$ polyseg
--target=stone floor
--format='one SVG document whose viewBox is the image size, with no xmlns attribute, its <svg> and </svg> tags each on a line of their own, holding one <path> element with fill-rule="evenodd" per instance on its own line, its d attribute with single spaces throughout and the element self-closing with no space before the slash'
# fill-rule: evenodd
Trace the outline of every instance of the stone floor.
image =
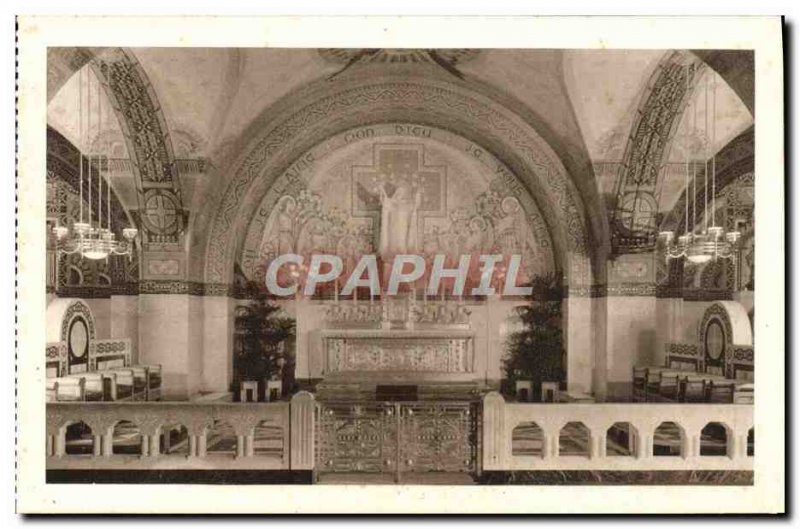
<svg viewBox="0 0 800 529">
<path fill-rule="evenodd" d="M 471 475 L 465 473 L 443 472 L 431 472 L 427 473 L 406 473 L 401 475 L 400 484 L 405 485 L 475 485 L 475 481 Z M 331 484 L 388 485 L 396 485 L 393 474 L 389 473 L 332 473 L 318 475 L 317 483 L 322 485 Z"/>
</svg>

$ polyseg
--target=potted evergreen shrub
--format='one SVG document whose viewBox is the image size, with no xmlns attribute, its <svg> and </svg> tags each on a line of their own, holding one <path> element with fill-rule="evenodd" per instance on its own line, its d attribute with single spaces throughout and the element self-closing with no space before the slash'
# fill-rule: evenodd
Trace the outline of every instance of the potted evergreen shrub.
<svg viewBox="0 0 800 529">
<path fill-rule="evenodd" d="M 506 344 L 507 352 L 503 360 L 503 368 L 506 380 L 505 390 L 506 394 L 515 394 L 517 380 L 531 380 L 533 389 L 533 400 L 540 400 L 542 382 L 557 382 L 561 384 L 565 378 L 564 359 L 566 355 L 563 343 L 562 320 L 562 286 L 560 274 L 546 274 L 532 279 L 530 285 L 533 289 L 528 304 L 517 308 L 517 313 L 522 327 L 508 336 Z"/>
<path fill-rule="evenodd" d="M 264 400 L 265 382 L 269 380 L 281 380 L 284 392 L 292 390 L 294 381 L 294 358 L 295 320 L 282 314 L 282 308 L 270 302 L 265 288 L 258 282 L 249 282 L 244 289 L 249 302 L 237 308 L 235 320 L 234 363 L 234 377 L 233 386 L 234 400 L 239 400 L 239 389 L 242 381 L 257 381 L 259 385 L 259 400 Z"/>
</svg>

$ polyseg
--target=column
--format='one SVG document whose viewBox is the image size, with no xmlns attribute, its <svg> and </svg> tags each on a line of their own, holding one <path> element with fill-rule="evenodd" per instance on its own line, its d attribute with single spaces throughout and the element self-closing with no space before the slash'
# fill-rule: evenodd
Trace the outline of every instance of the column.
<svg viewBox="0 0 800 529">
<path fill-rule="evenodd" d="M 507 465 L 506 435 L 505 420 L 505 402 L 502 396 L 496 392 L 488 392 L 483 399 L 483 411 L 482 415 L 483 425 L 482 431 L 483 441 L 483 470 L 503 470 Z"/>
<path fill-rule="evenodd" d="M 149 452 L 149 457 L 158 457 L 160 454 L 160 448 L 159 444 L 160 434 L 157 430 L 156 432 L 148 436 L 150 445 Z"/>
<path fill-rule="evenodd" d="M 591 430 L 590 455 L 590 459 L 594 459 L 601 458 L 605 457 L 606 453 L 606 437 L 605 432 L 599 430 L 596 434 L 594 429 Z"/>
<path fill-rule="evenodd" d="M 556 428 L 546 428 L 542 427 L 544 440 L 543 455 L 545 459 L 553 459 L 559 457 L 559 444 L 560 430 Z"/>
<path fill-rule="evenodd" d="M 54 454 L 55 436 L 53 435 L 47 434 L 46 437 L 46 456 L 51 458 Z"/>
<path fill-rule="evenodd" d="M 202 458 L 206 456 L 207 432 L 204 431 L 201 435 L 197 436 L 197 456 Z"/>
<path fill-rule="evenodd" d="M 314 421 L 315 401 L 313 396 L 310 392 L 300 391 L 291 398 L 290 411 L 290 468 L 294 470 L 314 470 L 314 447 L 315 437 Z"/>
<path fill-rule="evenodd" d="M 63 457 L 65 454 L 66 441 L 65 432 L 65 428 L 61 429 L 55 437 L 55 446 L 54 457 Z"/>
<path fill-rule="evenodd" d="M 637 442 L 636 449 L 636 455 L 637 459 L 647 459 L 652 457 L 653 451 L 653 438 L 651 434 L 641 433 L 638 437 Z M 647 430 L 637 427 L 637 429 L 645 433 Z"/>
<path fill-rule="evenodd" d="M 203 309 L 202 348 L 202 375 L 201 386 L 204 391 L 215 392 L 228 392 L 232 375 L 234 320 L 234 300 L 226 296 L 203 296 L 202 301 Z"/>
<path fill-rule="evenodd" d="M 236 454 L 236 458 L 239 459 L 243 458 L 245 453 L 244 440 L 245 435 L 237 435 Z"/>
<path fill-rule="evenodd" d="M 248 434 L 244 436 L 244 457 L 254 457 L 254 432 L 252 429 Z"/>
<path fill-rule="evenodd" d="M 98 434 L 93 434 L 93 456 L 98 457 L 102 455 L 102 448 L 103 436 Z"/>
<path fill-rule="evenodd" d="M 565 325 L 565 345 L 567 352 L 567 390 L 573 392 L 589 393 L 593 390 L 592 386 L 594 370 L 594 352 L 592 320 L 592 299 L 588 295 L 580 297 L 578 292 L 570 292 L 569 296 L 563 300 L 563 317 Z"/>
<path fill-rule="evenodd" d="M 185 294 L 164 294 L 142 293 L 139 297 L 139 359 L 142 364 L 161 364 L 163 369 L 162 394 L 164 400 L 185 400 L 199 390 L 202 373 L 203 333 L 202 298 Z"/>
<path fill-rule="evenodd" d="M 102 437 L 102 446 L 103 444 L 102 453 L 102 457 L 110 457 L 113 453 L 113 431 L 114 427 L 112 426 L 107 429 L 105 434 Z"/>
<path fill-rule="evenodd" d="M 682 451 L 682 456 L 684 459 L 688 457 L 700 457 L 701 442 L 701 438 L 699 433 L 695 434 L 684 434 L 681 441 Z"/>
<path fill-rule="evenodd" d="M 189 457 L 198 457 L 198 435 L 189 435 Z"/>
</svg>

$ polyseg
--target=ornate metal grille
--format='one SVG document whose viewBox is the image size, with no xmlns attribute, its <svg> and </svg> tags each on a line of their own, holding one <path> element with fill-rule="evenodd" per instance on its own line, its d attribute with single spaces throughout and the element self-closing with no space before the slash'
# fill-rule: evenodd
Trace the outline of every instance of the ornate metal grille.
<svg viewBox="0 0 800 529">
<path fill-rule="evenodd" d="M 478 406 L 474 403 L 415 402 L 391 403 L 322 403 L 318 404 L 317 453 L 317 467 L 320 472 L 357 472 L 394 473 L 398 482 L 402 473 L 443 471 L 472 473 L 477 471 L 478 439 Z"/>
</svg>

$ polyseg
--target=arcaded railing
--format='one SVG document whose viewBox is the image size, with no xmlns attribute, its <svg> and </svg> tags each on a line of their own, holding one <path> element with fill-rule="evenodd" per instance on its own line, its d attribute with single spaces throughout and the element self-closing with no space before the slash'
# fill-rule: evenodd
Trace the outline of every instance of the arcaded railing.
<svg viewBox="0 0 800 529">
<path fill-rule="evenodd" d="M 289 402 L 261 403 L 139 402 L 48 402 L 46 411 L 48 468 L 202 469 L 207 468 L 311 470 L 314 463 L 314 397 L 309 392 L 299 392 Z"/>
<path fill-rule="evenodd" d="M 679 404 L 663 403 L 563 404 L 507 403 L 500 394 L 493 392 L 484 396 L 482 423 L 482 470 L 488 471 L 535 470 L 613 470 L 636 471 L 671 470 L 752 470 L 754 449 L 753 406 L 733 404 Z"/>
</svg>

